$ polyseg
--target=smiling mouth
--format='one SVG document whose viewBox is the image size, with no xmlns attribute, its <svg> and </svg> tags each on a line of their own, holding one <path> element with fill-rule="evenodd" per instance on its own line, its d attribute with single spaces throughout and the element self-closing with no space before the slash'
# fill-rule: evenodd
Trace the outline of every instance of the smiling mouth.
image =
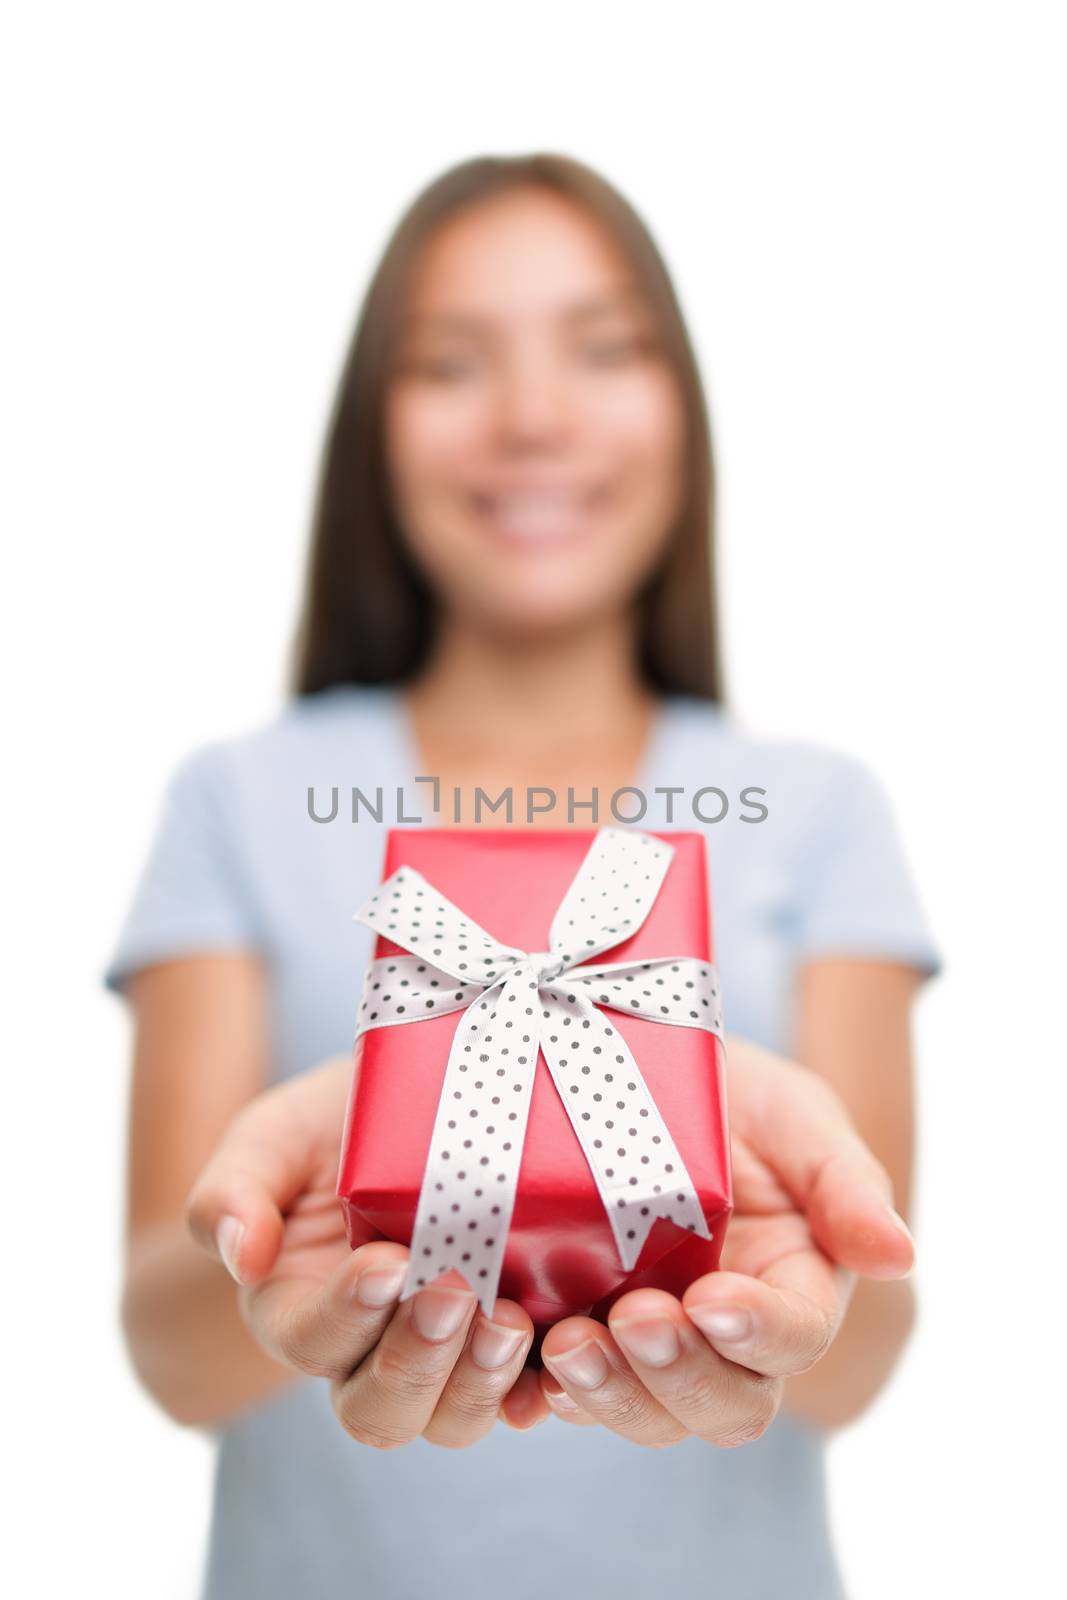
<svg viewBox="0 0 1067 1600">
<path fill-rule="evenodd" d="M 568 543 L 588 533 L 591 521 L 607 500 L 607 494 L 603 486 L 592 490 L 564 489 L 517 491 L 492 495 L 474 493 L 471 503 L 483 526 L 492 536 L 514 545 L 537 548 Z"/>
</svg>

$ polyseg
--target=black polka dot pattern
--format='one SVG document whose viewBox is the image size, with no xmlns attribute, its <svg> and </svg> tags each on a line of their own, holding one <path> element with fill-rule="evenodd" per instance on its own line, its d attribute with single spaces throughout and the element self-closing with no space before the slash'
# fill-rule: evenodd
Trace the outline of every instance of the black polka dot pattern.
<svg viewBox="0 0 1067 1600">
<path fill-rule="evenodd" d="M 587 1159 L 612 1226 L 621 1262 L 627 1271 L 631 1270 L 657 1217 L 664 1217 L 709 1239 L 710 1235 L 700 1202 L 676 1147 L 632 1054 L 619 1032 L 576 986 L 567 993 L 556 983 L 541 990 L 544 1025 L 541 1049 Z"/>
<path fill-rule="evenodd" d="M 533 1019 L 524 1013 L 536 993 L 525 967 L 483 995 L 458 1024 L 451 1049 L 416 1213 L 409 1267 L 401 1298 L 405 1298 L 453 1267 L 463 1274 L 477 1294 L 487 1317 L 492 1315 L 516 1193 L 538 1051 L 538 1035 Z"/>
<path fill-rule="evenodd" d="M 591 958 L 629 937 L 645 920 L 675 853 L 667 842 L 633 830 L 600 829 L 552 921 L 549 951 L 529 954 L 499 942 L 461 912 L 412 867 L 400 867 L 355 915 L 411 955 L 376 958 L 366 969 L 355 1037 L 370 1029 L 463 1009 L 450 1051 L 416 1214 L 404 1299 L 453 1267 L 467 1278 L 488 1316 L 495 1301 L 514 1201 L 538 1054 L 543 1055 L 599 1189 L 624 1269 L 631 1270 L 658 1216 L 709 1239 L 710 1235 L 695 1189 L 631 1052 L 609 1017 L 612 1010 L 674 1025 L 706 1029 L 723 1039 L 718 977 L 714 965 L 693 957 L 665 957 L 635 962 L 596 964 Z"/>
<path fill-rule="evenodd" d="M 586 962 L 632 935 L 643 923 L 659 891 L 674 854 L 672 845 L 643 832 L 604 828 L 597 833 L 584 860 L 554 916 L 550 932 L 550 950 L 563 953 L 564 967 Z"/>
<path fill-rule="evenodd" d="M 705 1029 L 723 1039 L 723 1019 L 717 971 L 713 964 L 688 957 L 677 957 L 621 963 L 589 965 L 567 977 L 572 988 L 579 986 L 589 999 L 602 1006 L 663 1023 Z"/>
<path fill-rule="evenodd" d="M 455 978 L 459 984 L 472 984 L 480 989 L 507 975 L 527 954 L 494 938 L 433 887 L 415 868 L 403 865 L 392 874 L 353 917 L 393 942 L 400 944 L 436 970 L 433 976 Z"/>
<path fill-rule="evenodd" d="M 355 1038 L 368 1029 L 416 1021 L 424 1017 L 464 1009 L 476 998 L 484 994 L 484 986 L 476 983 L 460 983 L 450 974 L 416 957 L 392 956 L 371 961 L 365 970 Z"/>
</svg>

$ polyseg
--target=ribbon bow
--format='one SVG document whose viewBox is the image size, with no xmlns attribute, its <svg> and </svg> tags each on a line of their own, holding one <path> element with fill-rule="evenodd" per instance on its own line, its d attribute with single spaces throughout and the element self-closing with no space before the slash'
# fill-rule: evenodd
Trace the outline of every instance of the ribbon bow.
<svg viewBox="0 0 1067 1600">
<path fill-rule="evenodd" d="M 624 1270 L 631 1271 L 658 1216 L 707 1238 L 711 1238 L 695 1188 L 630 1049 L 598 1006 L 667 1024 L 704 1029 L 723 1039 L 717 972 L 711 963 L 684 956 L 601 964 L 588 959 L 630 937 L 645 921 L 675 852 L 669 843 L 634 829 L 600 828 L 551 923 L 548 952 L 530 954 L 495 940 L 409 865 L 395 870 L 353 917 L 412 954 L 373 959 L 366 968 L 355 1038 L 370 1029 L 416 1022 L 425 1017 L 464 1009 L 452 1042 L 421 1188 L 402 1300 L 453 1267 L 467 1279 L 488 1316 L 492 1315 L 514 1203 L 538 1052 L 542 1052 L 604 1203 Z"/>
</svg>

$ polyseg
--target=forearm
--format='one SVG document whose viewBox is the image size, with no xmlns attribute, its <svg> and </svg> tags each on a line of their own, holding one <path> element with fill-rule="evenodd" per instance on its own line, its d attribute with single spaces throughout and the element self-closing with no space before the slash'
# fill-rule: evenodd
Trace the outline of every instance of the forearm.
<svg viewBox="0 0 1067 1600">
<path fill-rule="evenodd" d="M 903 1350 L 915 1320 L 915 1295 L 910 1280 L 881 1281 L 861 1279 L 857 1284 L 841 1327 L 827 1354 L 809 1370 L 785 1381 L 784 1408 L 800 1420 L 828 1429 L 843 1426 L 859 1417 L 886 1384 Z"/>
<path fill-rule="evenodd" d="M 139 1232 L 131 1249 L 122 1305 L 122 1324 L 131 1360 L 143 1384 L 168 1414 L 187 1426 L 212 1426 L 287 1385 L 293 1378 L 291 1370 L 271 1360 L 254 1341 L 240 1315 L 236 1286 L 224 1267 L 195 1244 L 182 1221 Z"/>
</svg>

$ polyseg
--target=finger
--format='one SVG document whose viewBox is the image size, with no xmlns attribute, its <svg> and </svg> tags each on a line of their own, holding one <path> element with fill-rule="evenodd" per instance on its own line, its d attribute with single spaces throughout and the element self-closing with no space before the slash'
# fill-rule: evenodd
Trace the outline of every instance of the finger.
<svg viewBox="0 0 1067 1600">
<path fill-rule="evenodd" d="M 814 1238 L 833 1260 L 867 1278 L 887 1280 L 908 1276 L 915 1263 L 915 1242 L 905 1223 L 885 1197 L 883 1185 L 869 1174 L 863 1165 L 842 1154 L 828 1158 L 815 1177 L 808 1203 L 808 1221 Z"/>
<path fill-rule="evenodd" d="M 854 1277 L 843 1269 L 834 1267 L 819 1251 L 801 1251 L 776 1262 L 763 1280 L 721 1270 L 698 1279 L 686 1290 L 681 1302 L 684 1313 L 719 1353 L 729 1360 L 765 1376 L 785 1377 L 809 1370 L 829 1349 L 848 1304 Z M 619 1339 L 629 1354 L 626 1340 Z"/>
<path fill-rule="evenodd" d="M 497 1299 L 490 1320 L 479 1309 L 471 1322 L 468 1339 L 445 1385 L 443 1393 L 422 1435 L 430 1442 L 450 1449 L 472 1444 L 492 1429 L 504 1398 L 520 1375 L 534 1332 L 531 1319 L 521 1306 L 511 1300 Z"/>
<path fill-rule="evenodd" d="M 812 1071 L 745 1043 L 743 1057 L 746 1093 L 736 1098 L 742 1119 L 737 1129 L 774 1172 L 806 1214 L 813 1234 L 822 1249 L 839 1264 L 870 1278 L 895 1278 L 907 1275 L 914 1263 L 914 1239 L 891 1203 L 893 1182 L 859 1135 L 842 1101 L 829 1084 Z"/>
<path fill-rule="evenodd" d="M 587 1317 L 572 1317 L 554 1325 L 546 1335 L 541 1350 L 546 1367 L 583 1414 L 639 1444 L 658 1447 L 675 1443 L 685 1437 L 686 1429 L 644 1386 L 606 1327 Z"/>
<path fill-rule="evenodd" d="M 579 1427 L 594 1427 L 598 1425 L 595 1417 L 583 1410 L 546 1368 L 540 1372 L 540 1386 L 542 1394 L 553 1414 L 563 1421 Z"/>
<path fill-rule="evenodd" d="M 641 1289 L 622 1296 L 609 1311 L 609 1328 L 645 1390 L 686 1431 L 720 1447 L 733 1447 L 759 1437 L 773 1421 L 782 1399 L 782 1380 L 757 1373 L 720 1356 L 692 1324 L 675 1297 L 661 1290 Z"/>
<path fill-rule="evenodd" d="M 397 1307 L 406 1272 L 409 1253 L 405 1247 L 388 1241 L 375 1241 L 352 1252 L 324 1279 L 283 1276 L 243 1288 L 240 1295 L 242 1315 L 259 1344 L 277 1359 L 303 1373 L 343 1380 L 369 1354 L 388 1326 Z"/>
<path fill-rule="evenodd" d="M 464 1345 L 478 1300 L 461 1275 L 453 1270 L 399 1304 L 384 1332 L 365 1359 L 349 1375 L 334 1380 L 330 1389 L 337 1418 L 355 1440 L 379 1449 L 392 1449 L 419 1436 L 429 1424 Z"/>
<path fill-rule="evenodd" d="M 539 1372 L 526 1366 L 500 1404 L 499 1419 L 506 1425 L 517 1431 L 525 1431 L 548 1419 L 550 1412 L 541 1389 Z"/>
<path fill-rule="evenodd" d="M 314 1106 L 337 1100 L 344 1087 L 344 1063 L 333 1062 L 265 1092 L 243 1108 L 233 1120 L 187 1198 L 184 1218 L 200 1246 L 219 1257 L 239 1283 L 255 1283 L 271 1270 L 281 1245 L 285 1212 L 307 1184 L 322 1153 L 316 1144 Z"/>
</svg>

